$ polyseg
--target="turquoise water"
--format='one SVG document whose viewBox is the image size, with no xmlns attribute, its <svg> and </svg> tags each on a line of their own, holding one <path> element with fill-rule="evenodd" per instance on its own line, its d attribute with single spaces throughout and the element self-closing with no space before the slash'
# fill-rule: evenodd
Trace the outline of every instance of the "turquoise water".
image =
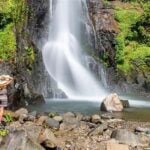
<svg viewBox="0 0 150 150">
<path fill-rule="evenodd" d="M 104 112 L 100 112 L 100 105 L 101 103 L 97 101 L 89 101 L 83 100 L 85 101 L 79 100 L 60 99 L 46 99 L 46 103 L 44 104 L 31 106 L 30 105 L 29 110 L 35 110 L 39 112 L 56 112 L 60 113 L 67 112 L 79 112 L 85 115 L 89 115 L 102 113 Z M 131 106 L 131 107 L 124 110 L 124 112 L 118 113 L 112 113 L 118 118 L 122 118 L 126 120 L 139 121 L 150 121 L 150 103 L 149 99 L 135 99 L 137 100 L 130 99 L 129 102 Z"/>
<path fill-rule="evenodd" d="M 100 103 L 96 102 L 82 101 L 75 101 L 60 99 L 61 100 L 48 99 L 45 104 L 40 105 L 40 106 L 38 105 L 30 106 L 29 109 L 33 110 L 33 109 L 38 111 L 41 112 L 56 112 L 60 113 L 67 112 L 78 112 L 82 113 L 86 115 L 94 114 L 95 113 L 99 113 L 99 111 Z"/>
</svg>

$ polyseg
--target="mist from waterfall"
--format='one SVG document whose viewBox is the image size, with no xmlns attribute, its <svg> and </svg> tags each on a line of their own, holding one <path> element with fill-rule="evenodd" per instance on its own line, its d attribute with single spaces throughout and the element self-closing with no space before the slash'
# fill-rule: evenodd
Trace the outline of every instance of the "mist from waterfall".
<svg viewBox="0 0 150 150">
<path fill-rule="evenodd" d="M 58 88 L 62 90 L 70 99 L 95 99 L 102 98 L 107 95 L 100 82 L 95 79 L 94 75 L 85 67 L 84 62 L 84 49 L 81 48 L 81 44 L 82 38 L 81 40 L 82 30 L 81 26 L 84 20 L 84 18 L 87 14 L 86 9 L 83 9 L 83 4 L 86 5 L 86 0 L 50 0 L 50 11 L 49 37 L 47 42 L 44 46 L 42 51 L 43 55 L 44 62 L 47 70 L 51 77 L 57 82 Z"/>
</svg>

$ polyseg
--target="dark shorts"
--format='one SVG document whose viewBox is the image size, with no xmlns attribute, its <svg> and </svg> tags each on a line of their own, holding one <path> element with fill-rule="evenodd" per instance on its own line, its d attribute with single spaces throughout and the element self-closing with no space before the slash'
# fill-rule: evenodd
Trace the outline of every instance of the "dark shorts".
<svg viewBox="0 0 150 150">
<path fill-rule="evenodd" d="M 5 89 L 1 90 L 0 91 L 0 107 L 5 107 L 9 104 L 8 103 L 7 90 Z"/>
</svg>

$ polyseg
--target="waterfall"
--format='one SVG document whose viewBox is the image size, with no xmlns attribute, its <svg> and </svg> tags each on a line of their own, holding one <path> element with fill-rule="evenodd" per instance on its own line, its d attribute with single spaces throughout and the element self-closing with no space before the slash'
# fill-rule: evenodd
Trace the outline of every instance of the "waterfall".
<svg viewBox="0 0 150 150">
<path fill-rule="evenodd" d="M 81 48 L 82 38 L 81 40 L 82 30 L 82 23 L 84 20 L 84 18 L 87 14 L 83 8 L 83 3 L 86 4 L 86 0 L 55 0 L 55 7 L 51 6 L 54 5 L 52 0 L 50 0 L 50 15 L 49 33 L 49 37 L 47 42 L 44 46 L 42 51 L 44 63 L 48 72 L 53 79 L 57 82 L 58 88 L 62 90 L 70 99 L 84 99 L 103 98 L 106 94 L 104 89 L 100 82 L 96 80 L 94 76 L 85 66 L 83 61 L 84 53 L 84 49 Z"/>
</svg>

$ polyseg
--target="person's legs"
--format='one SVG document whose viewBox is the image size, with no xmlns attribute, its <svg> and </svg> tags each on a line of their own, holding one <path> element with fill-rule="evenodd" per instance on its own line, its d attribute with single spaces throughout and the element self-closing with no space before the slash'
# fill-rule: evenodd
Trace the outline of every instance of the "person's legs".
<svg viewBox="0 0 150 150">
<path fill-rule="evenodd" d="M 1 123 L 3 115 L 4 109 L 5 108 L 1 106 L 0 109 L 0 123 Z"/>
</svg>

